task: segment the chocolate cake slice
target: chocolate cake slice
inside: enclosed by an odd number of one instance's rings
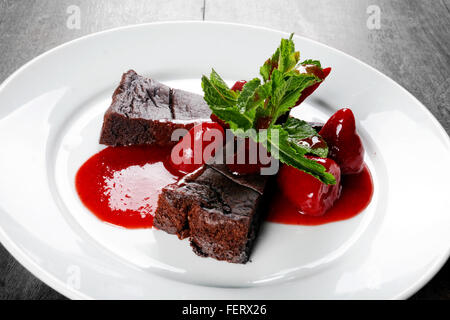
[[[162,146],[173,146],[177,141],[171,141],[172,132],[176,129],[183,128],[188,130],[195,125],[209,118],[211,112],[208,106],[201,96],[188,92],[171,88],[156,81],[139,75],[132,69],[123,75],[121,81],[112,98],[112,104],[106,112],[99,143],[112,146],[119,146],[143,144],[154,144]]]
[[[177,183],[164,188],[160,195],[154,221],[154,225],[159,229],[172,234],[177,234],[180,239],[190,237],[191,246],[196,254],[234,263],[245,263],[249,260],[249,256],[259,227],[261,218],[265,213],[266,206],[264,204],[268,197],[262,197],[271,177],[258,175],[242,176],[238,177],[229,172],[226,165],[213,165],[206,165]]]
[[[178,183],[167,186],[160,194],[154,220],[154,226],[171,234],[176,234],[181,239],[189,237],[194,251],[198,255],[236,263],[247,263],[261,219],[265,212],[267,196],[263,196],[272,177],[258,175],[234,176],[224,164],[213,164],[204,166],[193,173],[186,176]],[[177,141],[171,141],[172,132],[176,129],[183,128],[188,130],[198,123],[204,122],[210,115],[210,110],[202,96],[171,88],[156,81],[139,75],[135,71],[131,70],[124,74],[118,88],[114,91],[112,104],[105,114],[100,143],[112,146],[120,146],[144,144],[154,144],[162,146],[173,146]]]

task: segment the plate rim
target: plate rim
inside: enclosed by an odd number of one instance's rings
[[[233,22],[213,21],[191,20],[178,20],[174,21],[166,21],[150,22],[126,25],[88,34],[66,42],[44,52],[24,64],[4,80],[0,85],[0,95],[10,83],[30,66],[40,60],[57,51],[65,48],[87,39],[122,30],[145,27],[154,25],[187,24],[233,26],[243,28],[248,28],[279,33],[280,34],[289,35],[290,33],[280,30],[267,27]],[[49,272],[36,263],[8,237],[3,227],[0,224],[0,242],[13,257],[32,274],[51,288],[68,298],[77,300],[82,299],[92,300],[93,298],[67,285],[62,281],[56,278]],[[305,41],[314,43],[327,49],[344,56],[378,74],[379,75],[405,94],[410,96],[426,114],[446,143],[446,147],[450,149],[450,137],[447,133],[442,125],[425,105],[410,92],[394,80],[380,71],[363,61],[343,51],[313,39],[299,35],[294,35],[294,38],[299,38]],[[450,257],[450,244],[445,252],[443,252],[437,260],[430,266],[426,272],[411,285],[396,296],[391,299],[406,299],[410,297],[427,284],[441,269]]]

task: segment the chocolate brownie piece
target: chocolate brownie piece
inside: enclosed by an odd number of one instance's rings
[[[234,263],[247,263],[261,218],[265,213],[263,202],[263,193],[270,178],[266,176],[256,175],[237,177],[228,171],[225,165],[206,165],[178,182],[164,188],[159,198],[158,207],[155,214],[154,225],[159,229],[183,238],[190,237],[191,246],[196,254]]]
[[[112,104],[106,112],[100,139],[101,144],[113,146],[144,144],[156,144],[162,146],[173,146],[177,141],[171,141],[172,132],[176,129],[183,128],[188,130],[210,116],[210,109],[201,96],[180,90],[173,89],[154,80],[139,75],[131,69],[123,75],[120,83],[113,95]]]
[[[188,220],[188,214],[196,203],[197,205],[199,201],[204,203],[215,197],[215,192],[204,185],[194,183],[196,176],[202,174],[204,169],[203,168],[185,177],[179,182],[164,187],[158,199],[158,203],[153,223],[155,227],[170,234],[176,234],[181,240],[190,236],[190,230]]]
[[[177,89],[172,89],[172,95],[171,100],[174,114],[174,118],[177,122],[190,121],[193,119],[209,119],[211,112],[209,107],[204,100],[203,96],[195,94],[185,91]]]

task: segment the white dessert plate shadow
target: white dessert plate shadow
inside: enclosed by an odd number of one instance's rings
[[[127,230],[100,222],[80,202],[74,189],[74,176],[83,162],[103,148],[98,142],[103,113],[109,105],[112,93],[123,72],[132,69],[174,87],[201,93],[200,77],[213,67],[229,81],[247,79],[258,74],[259,67],[287,34],[273,30],[234,24],[195,22],[177,22],[138,25],[95,34],[71,42],[50,51],[33,60],[8,78],[0,88],[0,135],[2,139],[0,193],[0,241],[30,272],[69,298],[134,299],[192,298],[217,299],[349,299],[406,298],[423,286],[439,269],[448,257],[450,245],[450,224],[448,186],[450,172],[441,170],[450,163],[450,141],[448,135],[422,104],[398,84],[367,65],[339,51],[302,37],[293,38],[303,58],[319,59],[334,70],[326,82],[294,113],[305,120],[324,121],[336,110],[344,106],[352,107],[358,121],[358,128],[366,149],[366,160],[373,175],[375,190],[372,202],[363,213],[350,220],[313,227],[264,223],[250,262],[245,265],[236,265],[198,257],[190,250],[188,242],[155,230]]]

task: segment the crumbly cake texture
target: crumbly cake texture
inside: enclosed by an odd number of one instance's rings
[[[250,254],[261,220],[265,213],[264,199],[263,195],[270,179],[266,176],[256,175],[237,177],[230,173],[225,165],[216,165],[206,165],[177,183],[167,186],[160,195],[154,221],[154,225],[159,229],[176,235],[181,239],[189,237],[191,245],[195,253],[201,256],[209,257],[234,263],[245,263],[249,260]]]

